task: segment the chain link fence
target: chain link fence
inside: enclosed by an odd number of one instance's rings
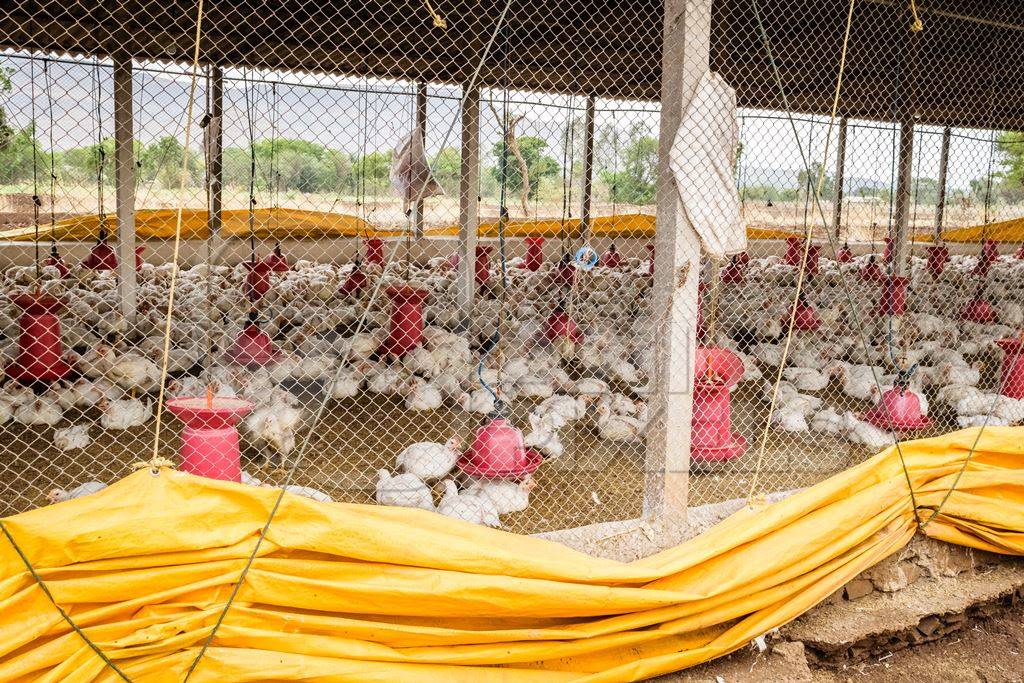
[[[863,459],[893,441],[876,412],[882,392],[905,381],[928,417],[896,431],[902,439],[978,423],[983,397],[999,389],[999,338],[1017,336],[1023,323],[1021,266],[1005,236],[991,262],[977,241],[950,245],[951,259],[940,274],[928,272],[928,250],[940,219],[944,230],[979,229],[1024,217],[1024,137],[1014,132],[1017,91],[988,81],[987,65],[1009,63],[1021,43],[1014,16],[985,24],[933,14],[915,48],[902,3],[856,2],[847,86],[835,122],[828,116],[849,3],[760,2],[763,36],[751,1],[702,4],[710,28],[710,67],[724,74],[739,95],[734,180],[750,241],[744,258],[699,260],[700,296],[666,315],[679,265],[700,254],[655,255],[655,211],[677,192],[666,170],[661,116],[662,12],[660,2],[559,6],[550,3],[438,4],[444,32],[420,2],[371,3],[366,7],[207,3],[196,72],[189,67],[196,13],[191,5],[124,2],[106,10],[17,2],[0,11],[0,211],[5,298],[0,307],[7,381],[0,390],[0,513],[12,514],[64,496],[86,482],[119,479],[153,450],[178,207],[184,206],[165,396],[254,404],[240,422],[243,480],[300,486],[342,502],[415,504],[531,533],[641,517],[665,480],[663,455],[649,435],[674,395],[663,365],[693,358],[664,351],[697,327],[699,345],[729,349],[744,363],[728,401],[731,429],[689,464],[689,506],[808,486]],[[464,460],[480,428],[498,416],[524,432],[527,456],[507,467]],[[974,44],[996,34],[992,56],[953,66],[929,63],[939,39]],[[20,295],[39,291],[59,299],[59,350],[53,320],[25,319]],[[722,426],[722,405],[703,395],[694,406],[701,439]],[[183,424],[164,411],[158,453],[176,460]],[[33,357],[62,356],[61,377],[17,376]],[[900,305],[884,301],[889,272],[910,277]],[[805,278],[800,277],[801,234],[814,236]],[[1008,423],[1021,417],[1016,402],[995,415]],[[884,251],[907,224],[908,246]],[[672,76],[692,82],[698,65]],[[958,95],[951,85],[983,78]],[[964,319],[963,309],[993,307]]]

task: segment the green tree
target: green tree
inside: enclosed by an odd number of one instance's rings
[[[155,182],[163,188],[175,188],[179,186],[184,152],[184,148],[180,141],[174,136],[164,136],[142,149],[138,157],[141,164],[141,177],[144,182]],[[202,181],[203,165],[199,152],[190,151],[188,159],[188,179],[190,183],[198,183]]]
[[[445,147],[438,152],[431,165],[434,177],[449,196],[458,196],[460,190],[461,168],[461,155],[460,150],[454,147]]]
[[[558,162],[550,156],[542,154],[548,146],[546,141],[536,136],[524,136],[516,138],[526,167],[530,185],[529,198],[536,198],[542,179],[559,174],[561,168]],[[492,147],[492,154],[498,162],[496,166],[490,169],[491,176],[501,185],[502,152],[505,154],[506,182],[507,193],[512,196],[521,194],[523,187],[523,179],[518,161],[512,151],[499,141]]]
[[[95,144],[69,149],[61,153],[58,166],[58,174],[63,180],[86,184],[95,183],[102,163],[105,184],[114,185],[114,143],[113,138],[107,137],[102,140],[100,144]]]
[[[11,141],[15,133],[14,129],[7,123],[7,115],[5,106],[0,105],[0,150],[4,150]],[[0,95],[4,96],[4,104],[6,104],[6,97],[12,90],[12,83],[11,76],[13,73],[13,69],[8,67],[0,67]]]
[[[798,196],[803,197],[810,196],[814,196],[822,172],[823,166],[820,162],[812,162],[809,176],[806,170],[800,170],[797,175],[797,182]],[[829,199],[833,197],[835,190],[834,177],[830,175],[825,174],[820,195],[820,199]]]
[[[389,150],[385,152],[374,151],[354,159],[354,175],[357,183],[360,183],[364,191],[368,194],[381,194],[386,190],[390,182],[389,177],[391,164],[392,152]]]
[[[9,184],[32,181],[33,175],[33,149],[35,152],[35,160],[36,176],[41,184],[48,182],[50,157],[42,150],[31,126],[18,130],[12,130],[4,143],[0,148],[0,184]]]

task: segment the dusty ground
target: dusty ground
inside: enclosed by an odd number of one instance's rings
[[[1018,605],[1002,615],[978,622],[966,630],[934,642],[900,651],[841,669],[825,669],[808,665],[798,646],[790,644],[772,653],[757,654],[751,649],[745,649],[730,656],[680,673],[655,679],[660,683],[839,683],[903,683],[1010,683],[1024,680],[1024,606]]]

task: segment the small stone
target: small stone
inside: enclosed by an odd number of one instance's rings
[[[938,631],[942,625],[942,621],[937,616],[928,616],[921,620],[916,629],[928,638]]]
[[[871,581],[867,579],[859,578],[853,580],[846,584],[845,589],[846,599],[851,601],[863,598],[869,595],[874,591],[874,587]]]
[[[806,665],[806,655],[804,645],[801,641],[779,641],[774,644],[771,651],[771,655],[780,658],[787,663],[799,665]]]

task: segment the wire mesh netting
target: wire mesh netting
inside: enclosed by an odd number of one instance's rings
[[[417,506],[529,533],[642,517],[665,484],[665,447],[650,437],[674,400],[666,366],[695,363],[687,343],[728,350],[742,361],[733,388],[723,369],[707,366],[695,396],[688,504],[697,505],[806,486],[864,459],[894,439],[1024,419],[1016,398],[997,399],[1003,350],[995,340],[1018,337],[1024,318],[1018,241],[1024,241],[1024,141],[1019,128],[1017,81],[1002,73],[1020,52],[1019,17],[924,12],[926,31],[912,35],[903,3],[856,2],[839,109],[830,117],[849,2],[691,2],[689,23],[710,25],[710,66],[735,87],[740,109],[704,114],[706,126],[735,119],[739,136],[732,172],[749,248],[728,260],[701,256],[697,243],[656,255],[656,208],[673,206],[677,189],[663,153],[673,141],[661,118],[662,4],[437,3],[448,29],[441,30],[420,2],[283,4],[207,2],[196,69],[190,65],[196,27],[196,6],[123,1],[106,10],[17,1],[0,11],[0,188],[5,298],[0,319],[7,380],[0,392],[0,513],[18,512],[116,480],[153,452],[164,358],[171,412],[238,408],[243,482],[298,486],[303,495]],[[232,476],[225,434],[204,434],[164,411],[157,452],[197,472]],[[678,301],[680,267],[692,262],[701,297]],[[181,239],[166,355],[165,337],[180,206]],[[914,404],[894,425],[887,390]],[[699,58],[671,76],[692,83],[704,69]],[[970,60],[950,57],[983,45]]]

